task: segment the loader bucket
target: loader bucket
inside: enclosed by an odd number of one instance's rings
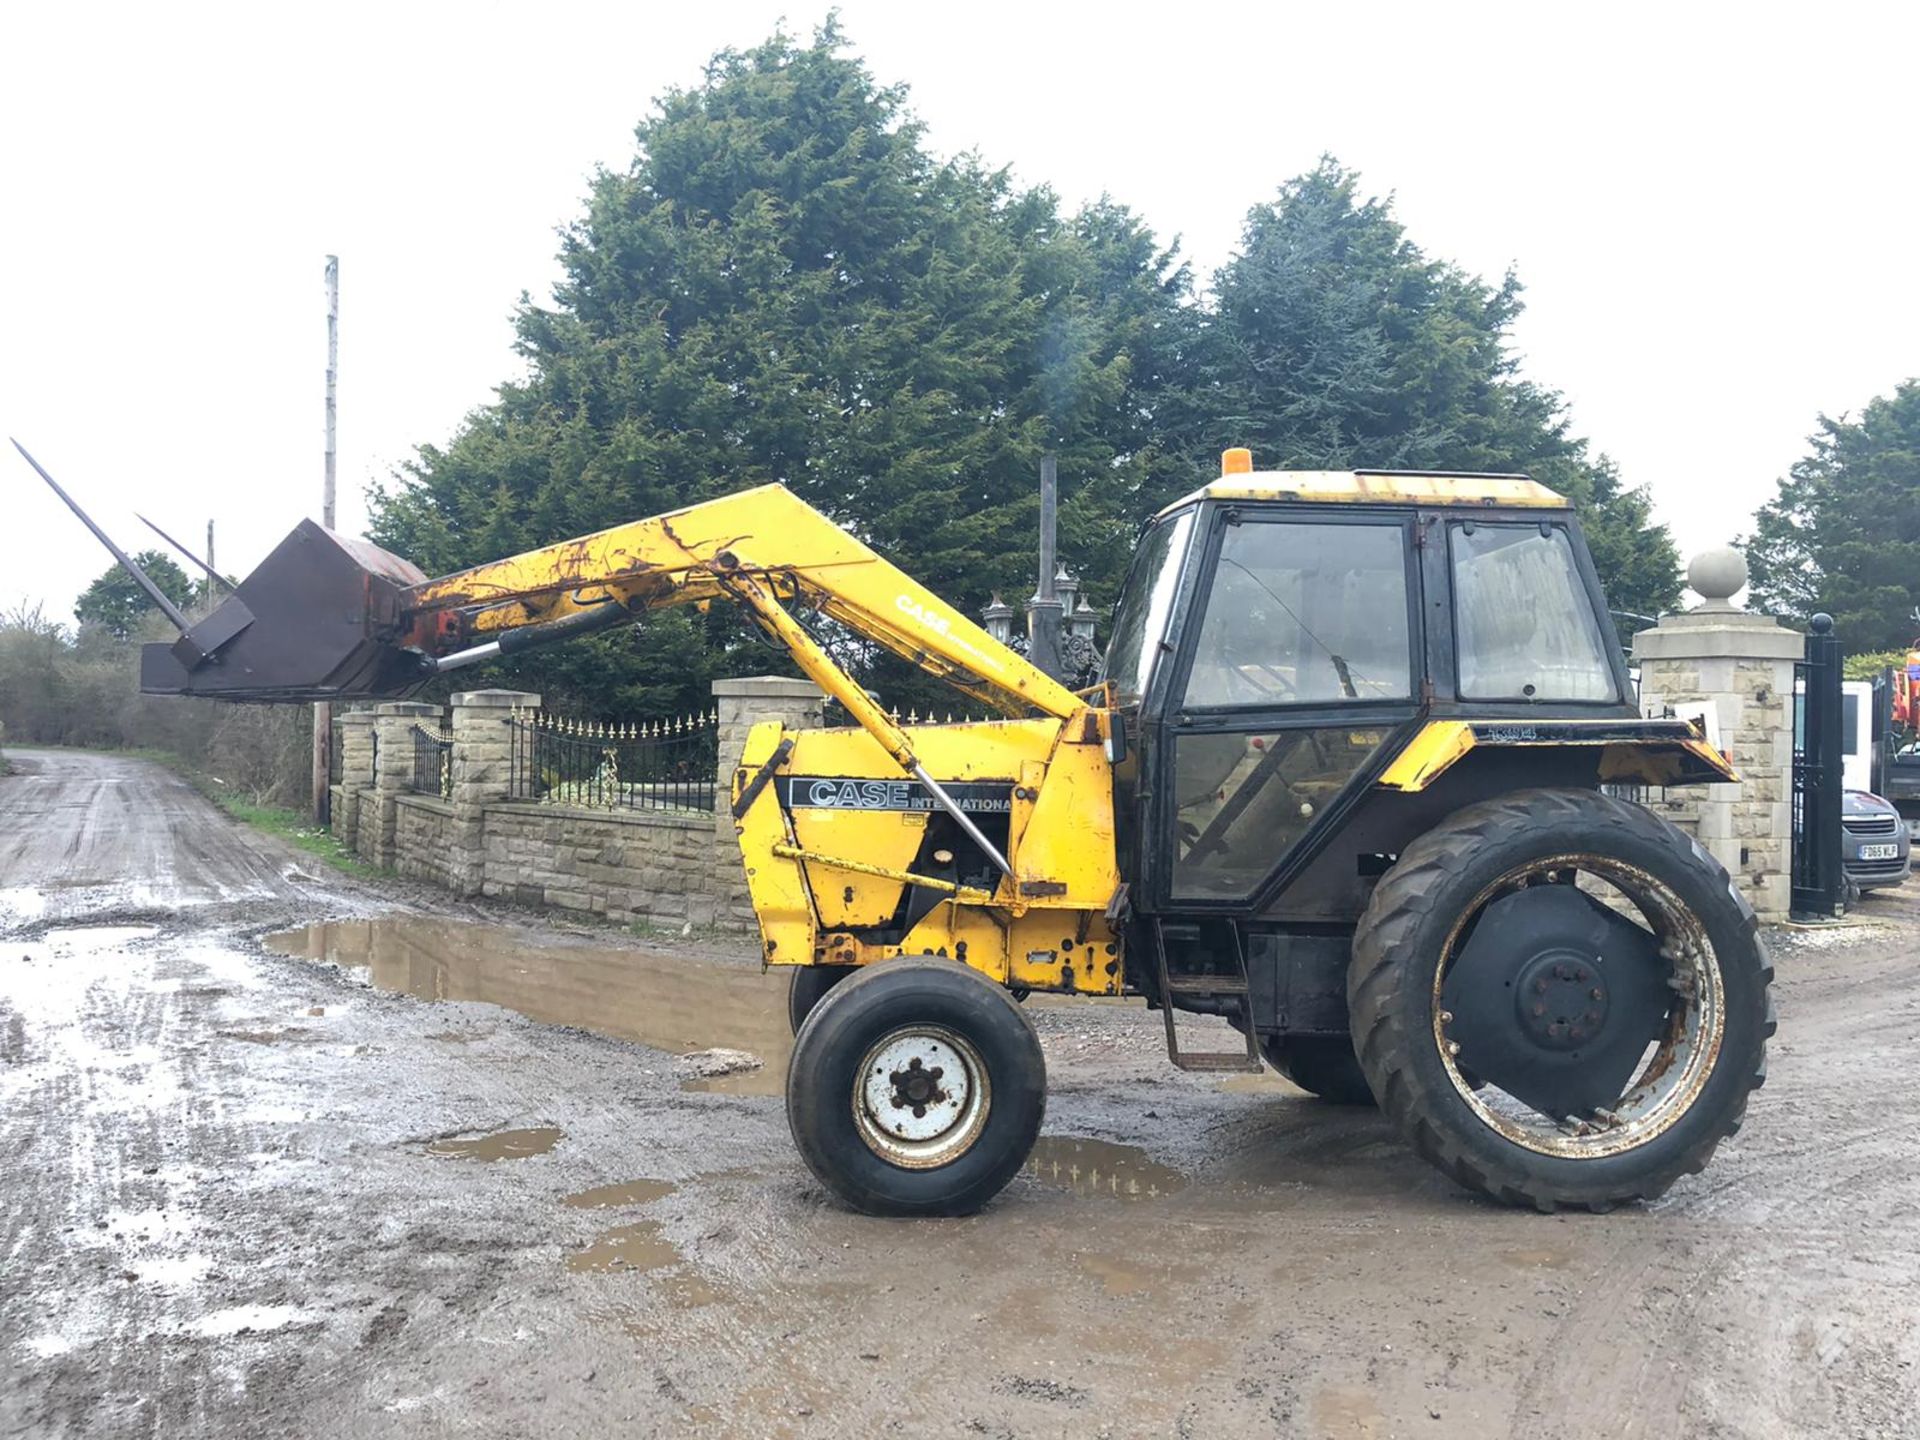
[[[402,696],[421,684],[432,673],[432,662],[399,644],[406,591],[426,578],[415,566],[371,544],[336,534],[311,521],[302,521],[212,614],[187,628],[177,641],[143,646],[140,689],[147,694],[192,695],[228,700],[287,701]]]

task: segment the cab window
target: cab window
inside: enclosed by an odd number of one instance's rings
[[[1106,652],[1103,678],[1112,683],[1117,704],[1136,703],[1143,697],[1165,634],[1193,519],[1192,508],[1154,524],[1145,534],[1125,584]]]
[[[1245,520],[1225,531],[1184,695],[1187,707],[1266,707],[1409,699],[1412,693],[1405,529],[1401,523],[1335,523]]]
[[[1576,565],[1571,539],[1563,526],[1470,522],[1452,526],[1450,538],[1458,665],[1458,690],[1462,699],[1614,702],[1619,696],[1593,604]]]

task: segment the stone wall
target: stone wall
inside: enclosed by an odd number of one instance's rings
[[[392,865],[402,876],[426,880],[452,888],[450,841],[454,818],[453,806],[439,798],[407,793],[396,799]]]
[[[749,932],[755,927],[729,805],[732,777],[749,728],[763,719],[778,719],[794,727],[820,725],[823,699],[812,683],[771,676],[715,682],[718,734],[717,799],[713,817],[669,811],[580,808],[511,799],[512,720],[516,710],[538,708],[541,697],[527,692],[481,691],[456,694],[451,705],[450,799],[410,793],[414,724],[439,725],[439,708],[407,702],[344,715],[341,774],[333,792],[333,829],[342,844],[376,865],[444,886],[459,896],[487,895],[519,903],[603,916],[617,922]]]
[[[751,912],[723,906],[718,896],[732,887],[716,884],[728,857],[716,852],[711,821],[666,813],[589,811],[535,804],[503,804],[486,807],[481,893],[519,903],[601,915],[620,922],[733,929],[751,925]],[[741,869],[736,849],[731,869]]]

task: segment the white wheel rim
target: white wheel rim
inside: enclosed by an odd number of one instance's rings
[[[950,1164],[969,1151],[983,1130],[990,1105],[990,1085],[985,1068],[972,1044],[944,1027],[912,1026],[891,1031],[869,1050],[853,1082],[852,1109],[860,1137],[877,1156],[904,1169],[930,1169]]]

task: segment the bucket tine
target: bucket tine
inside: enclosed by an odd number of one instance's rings
[[[230,593],[235,589],[233,583],[216,571],[199,556],[176,540],[154,522],[136,511],[136,516],[157,535],[200,569],[212,580]]]
[[[101,542],[123,568],[140,586],[173,625],[184,634],[190,629],[190,622],[174,603],[146,574],[86,513],[62,488],[16,438],[11,441],[26,461],[55,493]]]

